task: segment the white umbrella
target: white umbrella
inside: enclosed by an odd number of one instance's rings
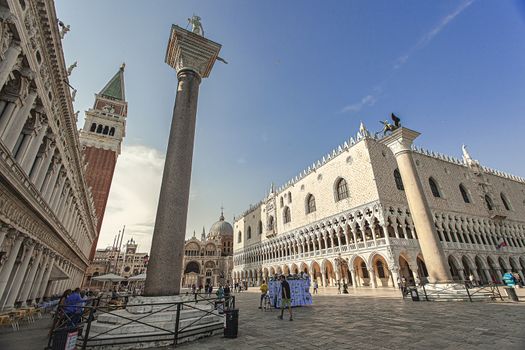
[[[127,279],[123,277],[115,274],[109,273],[111,274],[107,274],[99,276],[93,277],[92,280],[99,281],[103,281],[118,282],[126,280]]]
[[[128,278],[128,281],[142,281],[146,279],[146,275],[147,274],[144,273]]]

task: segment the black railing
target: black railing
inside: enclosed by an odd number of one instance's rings
[[[471,302],[478,300],[489,299],[493,301],[499,300],[504,301],[497,284],[492,283],[485,285],[474,285],[469,281],[464,281],[461,283],[451,284],[441,288],[439,284],[433,286],[431,290],[427,289],[424,284],[417,286],[409,286],[401,287],[401,290],[403,299],[411,296],[415,290],[418,295],[422,294],[418,300],[430,301],[438,299],[440,300],[451,299],[467,299]],[[463,289],[458,289],[458,285],[462,285]],[[457,293],[461,291],[465,293]]]
[[[122,303],[106,298],[100,298],[89,300],[85,306],[76,306],[73,313],[64,306],[58,306],[53,321],[53,327],[50,333],[47,349],[53,349],[53,342],[59,342],[59,338],[69,332],[78,332],[77,344],[80,349],[106,345],[121,345],[134,343],[163,341],[168,345],[177,345],[183,338],[204,336],[223,329],[223,311],[227,311],[235,308],[235,296],[227,296],[223,298],[207,297],[207,293],[192,295],[189,300],[174,302],[140,304]],[[149,323],[147,318],[165,311],[171,311],[175,313],[175,322],[169,325],[174,328],[163,327]],[[92,329],[93,322],[98,320],[101,315],[109,315],[119,322],[113,322],[109,328],[105,322],[105,331],[93,333]],[[148,334],[135,333],[115,334],[116,330],[133,324],[145,326],[149,330]],[[129,317],[118,310],[135,307],[151,307],[151,312],[146,312],[135,318]],[[185,310],[193,310],[198,311],[191,321],[181,325],[181,313]],[[203,320],[208,316],[210,320]]]

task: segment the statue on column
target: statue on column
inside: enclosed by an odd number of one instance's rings
[[[198,35],[203,36],[204,36],[204,32],[200,17],[194,14],[192,17],[193,18],[188,18],[188,23],[192,25],[192,32]]]

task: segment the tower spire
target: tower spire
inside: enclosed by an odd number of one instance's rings
[[[118,71],[104,87],[100,92],[99,96],[120,101],[125,101],[124,75],[125,63],[123,62]]]
[[[220,221],[224,221],[225,219],[223,214],[223,210],[224,208],[221,204],[221,214],[219,219]]]

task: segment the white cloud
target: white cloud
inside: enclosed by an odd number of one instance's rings
[[[398,69],[407,62],[410,56],[430,43],[434,37],[442,31],[451,21],[465,10],[469,6],[475,1],[473,0],[465,0],[452,12],[443,18],[442,18],[440,22],[428,32],[410,49],[404,54],[397,59],[394,65],[394,69]]]
[[[112,245],[114,238],[122,227],[126,224],[124,242],[132,236],[139,245],[139,251],[149,251],[160,190],[160,186],[164,163],[164,156],[157,150],[141,145],[123,146],[122,152],[118,159],[109,196],[98,245],[101,248]]]
[[[369,94],[369,95],[364,96],[359,102],[346,106],[341,110],[342,113],[349,112],[355,112],[359,111],[365,106],[373,106],[377,101],[377,97],[373,95]]]

